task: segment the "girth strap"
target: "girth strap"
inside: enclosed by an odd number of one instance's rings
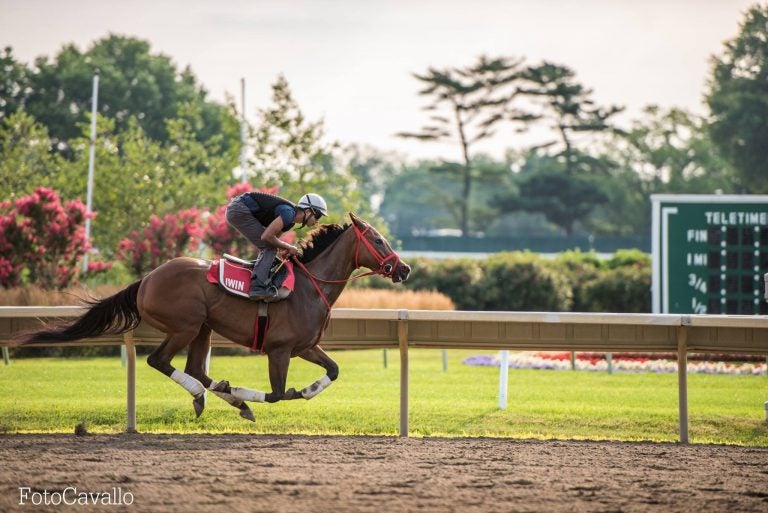
[[[251,350],[254,352],[264,353],[263,346],[268,332],[269,326],[268,307],[267,303],[261,302],[259,305],[258,314],[254,323],[254,336]]]

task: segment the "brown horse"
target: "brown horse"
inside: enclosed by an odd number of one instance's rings
[[[182,257],[166,262],[132,285],[106,299],[89,302],[90,308],[81,316],[68,324],[28,334],[20,343],[49,342],[64,342],[126,332],[136,327],[142,320],[166,334],[166,338],[147,360],[148,364],[174,380],[194,397],[193,405],[198,416],[203,412],[206,388],[239,409],[242,417],[255,420],[245,401],[273,403],[285,399],[312,398],[338,377],[338,366],[318,344],[329,317],[331,307],[338,298],[355,268],[364,267],[397,283],[407,279],[411,268],[401,260],[391,246],[372,226],[350,213],[351,225],[322,225],[300,243],[300,255],[294,259],[297,268],[294,293],[286,299],[269,305],[269,328],[261,349],[267,354],[271,392],[267,393],[242,387],[231,387],[227,381],[215,381],[206,375],[206,357],[210,348],[212,330],[241,346],[252,346],[254,325],[259,314],[259,304],[224,292],[218,285],[209,283],[206,278],[211,261]],[[327,375],[299,391],[285,388],[290,358],[296,356],[323,367]],[[175,369],[170,362],[178,352],[188,347],[185,372]]]

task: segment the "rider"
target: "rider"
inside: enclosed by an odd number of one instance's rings
[[[228,224],[233,227],[255,245],[259,252],[254,265],[249,293],[250,298],[256,300],[275,297],[278,291],[276,287],[269,282],[269,273],[277,251],[282,250],[293,256],[298,252],[297,247],[279,239],[281,235],[294,227],[296,223],[302,222],[300,228],[307,226],[314,226],[322,216],[327,215],[327,206],[325,201],[320,195],[312,193],[304,194],[296,204],[277,196],[262,192],[248,192],[232,199],[226,210],[226,219]]]

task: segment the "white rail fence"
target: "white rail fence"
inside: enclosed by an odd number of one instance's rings
[[[732,354],[768,355],[768,316],[752,316],[655,314],[548,313],[542,312],[487,312],[364,309],[334,309],[329,326],[321,343],[326,349],[398,349],[400,357],[400,436],[408,436],[409,348],[521,350],[526,351],[676,352],[678,359],[679,437],[681,442],[688,443],[687,356],[689,352]],[[127,360],[127,431],[136,431],[136,355],[135,346],[161,343],[163,335],[143,322],[138,328],[123,335],[82,341],[69,345],[125,345]],[[76,317],[82,313],[81,307],[0,307],[0,345],[6,346],[14,335],[22,331],[36,328],[52,320]],[[500,404],[504,407],[508,367],[502,366],[500,373]],[[214,334],[214,345],[232,345]]]

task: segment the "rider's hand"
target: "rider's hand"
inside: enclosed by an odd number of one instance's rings
[[[292,256],[296,256],[298,253],[298,248],[292,245],[289,245],[288,247],[283,250],[289,255]]]

